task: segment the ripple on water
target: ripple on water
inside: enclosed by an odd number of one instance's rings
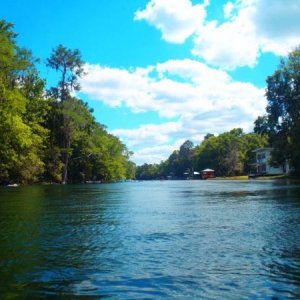
[[[171,181],[161,182],[128,183],[94,186],[34,187],[5,191],[0,202],[0,277],[2,281],[0,288],[0,298],[24,298],[32,296],[54,298],[62,295],[67,297],[131,299],[252,299],[295,299],[300,298],[300,190],[298,186],[272,182],[246,181],[242,182],[214,181]]]

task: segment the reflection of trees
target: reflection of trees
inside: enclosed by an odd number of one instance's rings
[[[0,230],[0,274],[1,282],[0,289],[8,291],[7,297],[12,296],[16,293],[18,294],[23,292],[24,284],[23,280],[34,271],[34,267],[40,263],[40,257],[37,255],[39,251],[41,238],[40,231],[40,226],[43,210],[43,203],[44,191],[42,187],[24,187],[22,188],[1,190],[0,213],[0,221],[1,225]],[[14,293],[10,294],[12,290]]]
[[[31,291],[44,290],[57,292],[59,290],[67,290],[69,285],[75,281],[81,273],[97,268],[97,272],[111,270],[111,265],[102,258],[114,252],[121,244],[116,237],[118,226],[118,219],[114,212],[114,207],[119,205],[117,199],[111,199],[111,191],[105,187],[101,189],[90,187],[85,185],[84,188],[77,186],[59,186],[25,187],[12,190],[6,190],[1,194],[0,209],[0,275],[1,281],[0,294],[17,298],[30,295]]]

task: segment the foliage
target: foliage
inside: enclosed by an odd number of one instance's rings
[[[82,61],[80,52],[78,49],[72,50],[67,48],[62,45],[58,45],[52,52],[50,58],[47,59],[47,66],[54,69],[60,73],[61,77],[58,83],[58,87],[54,87],[50,90],[50,94],[55,98],[63,101],[70,97],[73,90],[78,91],[80,90],[80,86],[77,79],[84,75],[84,70],[83,68],[84,62]]]
[[[137,169],[136,177],[140,180],[149,180],[158,179],[159,177],[159,165],[157,164],[143,164],[142,166],[138,166]]]
[[[272,154],[273,158],[273,164],[283,164],[288,160],[294,169],[295,173],[300,174],[300,90],[300,45],[295,50],[290,53],[287,58],[283,58],[277,70],[272,75],[267,78],[267,85],[266,96],[268,101],[268,105],[266,110],[267,114],[263,119],[257,119],[256,123],[264,123],[264,126],[268,128],[268,132],[270,143],[274,149]]]
[[[45,88],[46,82],[40,78],[35,66],[36,61],[29,51],[18,47],[15,40],[16,36],[13,30],[13,25],[0,19],[0,184],[17,183],[31,183],[44,181],[51,182],[83,182],[87,180],[113,180],[123,178],[135,178],[135,165],[129,160],[131,155],[124,144],[116,137],[108,133],[103,125],[96,122],[91,109],[83,101],[72,96],[73,92],[79,90],[78,77],[84,75],[82,62],[79,50],[70,50],[61,45],[54,49],[46,64],[60,73],[60,79],[57,86],[46,92]]]
[[[254,133],[245,134],[242,129],[238,128],[216,136],[208,133],[201,144],[195,147],[190,141],[186,141],[179,149],[173,152],[167,160],[157,164],[146,164],[137,167],[137,178],[145,180],[149,179],[170,178],[182,178],[192,176],[194,171],[198,172],[204,169],[209,168],[214,169],[217,176],[235,176],[250,173],[250,164],[253,163],[255,155],[252,150],[256,148],[262,147],[267,144],[267,137]]]
[[[253,133],[244,133],[240,127],[216,136],[208,132],[200,145],[195,146],[188,139],[164,161],[159,164],[147,164],[137,167],[129,160],[132,154],[118,138],[107,131],[104,125],[96,122],[91,108],[80,99],[74,96],[75,92],[80,90],[78,79],[84,75],[84,63],[79,50],[72,50],[60,45],[54,48],[46,64],[60,75],[56,86],[46,90],[46,81],[41,78],[36,68],[37,59],[32,56],[31,52],[18,46],[12,24],[0,19],[0,184],[18,183],[50,182],[84,182],[88,180],[111,181],[121,179],[141,179],[182,178],[186,176],[192,176],[194,171],[200,171],[206,168],[213,168],[217,176],[235,176],[247,174],[254,159],[253,149],[271,144],[274,149],[272,156],[274,164],[282,164],[288,160],[296,173],[300,175],[300,46],[291,52],[287,58],[283,59],[277,70],[267,78],[266,96],[268,101],[266,115],[258,117],[255,124]]]
[[[235,176],[244,174],[249,172],[249,165],[254,159],[253,149],[260,147],[266,144],[266,140],[261,138],[260,136],[254,133],[245,134],[240,128],[237,128],[219,135],[220,136],[213,136],[204,140],[202,144],[198,146],[196,150],[197,166],[199,170],[207,168],[215,169],[216,175],[223,176]]]
[[[37,181],[44,170],[44,164],[42,160],[44,145],[48,131],[43,126],[43,116],[47,113],[48,106],[41,97],[45,83],[36,77],[37,73],[33,65],[33,59],[29,51],[18,47],[15,40],[16,35],[12,30],[13,25],[2,20],[0,22],[0,159],[0,182],[7,183],[14,181],[23,182],[33,182]]]

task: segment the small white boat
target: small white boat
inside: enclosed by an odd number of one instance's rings
[[[87,181],[84,183],[91,184],[97,184],[101,183],[100,179],[99,181]]]

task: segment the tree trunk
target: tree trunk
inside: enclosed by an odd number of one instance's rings
[[[67,143],[65,159],[65,162],[63,172],[63,180],[62,184],[66,184],[68,179],[67,177],[68,175],[68,171],[69,157],[70,155],[69,154],[71,143],[70,138],[68,138]]]

